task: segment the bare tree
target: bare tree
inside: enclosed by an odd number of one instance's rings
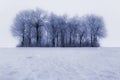
[[[13,35],[17,37],[18,38],[20,42],[18,46],[19,47],[98,47],[100,46],[99,41],[100,39],[105,37],[106,35],[105,26],[102,18],[98,16],[94,15],[87,15],[82,17],[76,16],[72,18],[68,18],[67,16],[59,16],[52,13],[53,14],[48,15],[47,12],[44,11],[40,9],[35,9],[37,10],[27,10],[23,11],[16,15],[16,17],[12,26],[12,31]]]
[[[91,47],[99,47],[100,46],[98,40],[105,37],[106,35],[106,31],[104,23],[102,17],[99,17],[95,15],[90,15],[86,16],[86,24],[88,24],[90,30],[89,31],[90,36],[89,36],[91,40]]]
[[[14,21],[14,25],[13,23],[12,28],[13,35],[17,37],[20,41],[19,45],[17,46],[24,47],[28,47],[30,42],[30,31],[29,33],[30,29],[30,25],[29,27],[30,23],[29,24],[30,20],[30,16],[31,10],[27,11],[20,12],[20,13],[16,15],[16,17]]]
[[[44,26],[45,14],[46,16],[45,12],[39,9],[35,10],[26,10],[21,12],[17,15],[16,16],[15,21],[14,19],[14,24],[12,25],[12,29],[13,35],[20,39],[20,43],[19,46],[24,47],[33,47],[33,46],[37,47],[41,45],[41,39],[42,31],[41,33],[42,29],[41,31],[42,28],[40,27]]]

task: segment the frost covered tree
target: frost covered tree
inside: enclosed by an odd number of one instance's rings
[[[74,17],[68,20],[68,26],[67,24],[68,28],[69,38],[69,42],[68,46],[75,47],[82,47],[83,41],[85,38],[85,34],[87,34],[87,29],[85,23],[86,25],[85,21],[81,20],[81,18],[77,16]]]
[[[51,34],[52,38],[51,36],[52,40],[52,46],[54,47],[58,47],[60,42],[59,40],[61,33],[60,35],[61,31],[60,33],[61,30],[62,20],[60,20],[61,17],[56,15],[52,13],[49,18],[50,28],[51,26],[51,32],[50,30]],[[63,26],[62,25],[62,27],[63,27]]]
[[[70,40],[67,41],[69,41],[67,45],[69,48],[69,46],[72,47],[74,46],[74,41],[75,37],[74,39],[75,35],[75,32],[77,28],[77,26],[76,22],[77,24],[76,20],[77,22],[76,18],[71,18],[73,19],[69,19],[67,23],[67,30],[68,36],[66,37]]]
[[[30,43],[30,27],[31,27],[29,22],[31,22],[30,19],[31,21],[30,16],[31,11],[22,11],[24,12],[20,12],[20,13],[16,15],[16,17],[14,21],[14,24],[12,26],[12,31],[13,35],[17,37],[18,38],[20,42],[18,46],[21,47],[28,47]]]
[[[59,32],[60,30],[59,35],[60,37],[59,38],[60,42],[59,40],[60,43],[59,46],[62,47],[66,47],[67,45],[66,46],[67,42],[67,16],[65,14],[64,16],[60,16],[59,21],[58,25],[59,23],[59,30],[60,28]]]
[[[50,36],[51,40],[51,46],[54,47],[56,46],[56,41],[57,29],[57,19],[56,21],[57,16],[56,15],[52,13],[49,17],[49,28],[50,28],[49,32],[51,37]]]
[[[39,9],[35,10],[27,10],[23,11],[16,15],[16,17],[14,21],[14,24],[12,26],[12,31],[13,35],[17,37],[20,41],[20,44],[17,46],[22,47],[36,47],[41,46],[42,31],[43,31],[41,27],[44,26],[45,12]]]
[[[48,33],[50,34],[49,37],[51,40],[50,39],[51,43],[51,46],[54,47],[64,47],[65,45],[65,40],[66,32],[65,34],[66,28],[66,20],[67,16],[59,16],[52,13],[53,14],[50,14],[48,21],[49,22],[48,29],[49,27]]]
[[[84,47],[86,42],[84,41],[87,40],[88,29],[85,21],[83,20],[85,19],[80,18],[78,21],[77,25],[78,24],[76,31],[78,32],[76,33],[77,39],[78,41],[77,46],[82,47]]]
[[[88,15],[81,17],[77,16],[70,18],[69,18],[65,15],[60,16],[53,14],[55,13],[50,14],[50,15],[46,12],[40,9],[35,9],[37,10],[27,10],[23,11],[16,15],[16,17],[12,26],[12,31],[13,35],[17,37],[19,39],[19,43],[18,47],[98,47],[100,46],[99,41],[102,38],[106,36],[105,26],[102,18],[98,16],[94,15]]]
[[[44,25],[45,22],[44,22],[46,18],[46,12],[40,9],[35,9],[37,10],[32,11],[31,17],[32,29],[31,38],[32,36],[31,40],[32,38],[32,46],[38,47],[42,46],[42,43],[41,40],[42,42],[43,32],[45,32],[43,26],[44,28],[45,23]]]
[[[100,46],[99,41],[99,39],[104,38],[106,35],[106,31],[104,23],[102,17],[101,17],[94,15],[88,15],[84,18],[86,18],[86,23],[89,29],[88,33],[88,37],[90,37],[91,48],[92,47],[99,47]]]

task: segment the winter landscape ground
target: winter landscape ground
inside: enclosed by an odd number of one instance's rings
[[[1,48],[0,51],[0,80],[120,80],[120,48]]]

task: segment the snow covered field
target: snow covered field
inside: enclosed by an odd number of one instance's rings
[[[0,80],[120,80],[120,48],[5,48],[1,48],[0,51]]]

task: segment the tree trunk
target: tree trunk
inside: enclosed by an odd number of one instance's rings
[[[91,33],[91,47],[93,47],[93,37]]]
[[[82,47],[82,41],[84,33],[85,32],[83,32],[80,37],[80,47]]]
[[[72,45],[72,32],[70,32],[70,36],[69,45],[67,46],[71,47]]]
[[[21,45],[20,43],[21,47],[24,47],[24,34],[22,37]]]
[[[37,43],[36,41],[36,47],[40,46],[39,45],[39,29],[38,31],[39,27],[39,25],[40,24],[36,23],[36,37],[37,41],[36,39]]]

